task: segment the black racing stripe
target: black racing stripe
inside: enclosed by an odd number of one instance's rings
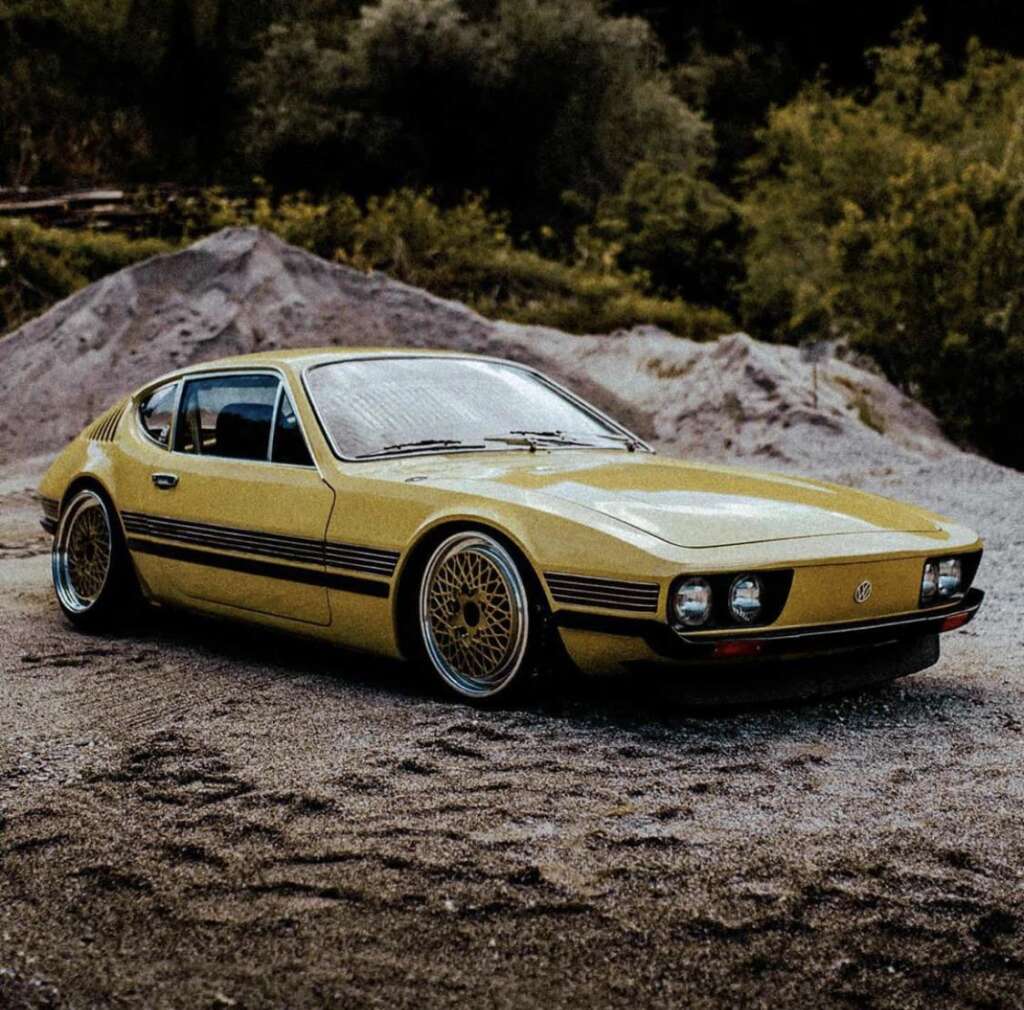
[[[400,555],[397,551],[339,543],[325,543],[320,540],[236,528],[215,524],[167,518],[128,511],[123,511],[121,517],[127,532],[206,547],[261,555],[301,563],[317,564],[390,577],[393,573]]]
[[[133,551],[185,562],[299,583],[320,586],[359,594],[385,598],[389,596],[390,588],[387,583],[339,573],[300,568],[291,565],[232,556],[217,552],[130,537],[127,541],[128,548]]]
[[[269,533],[226,526],[218,524],[176,519],[130,512],[121,512],[122,516],[126,522],[148,526],[213,535],[219,535],[244,538],[250,540],[294,547],[301,549],[307,547],[322,548],[322,541],[317,539]]]

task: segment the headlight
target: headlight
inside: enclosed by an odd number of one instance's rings
[[[962,582],[962,570],[960,558],[952,558],[938,561],[938,596],[943,597],[950,597],[958,591]]]
[[[938,589],[938,564],[933,561],[927,561],[924,567],[921,586],[921,599],[922,603],[928,603],[936,596]]]
[[[953,596],[962,588],[963,574],[961,558],[951,558],[930,560],[925,563],[922,577],[921,590],[921,601],[923,605],[933,602],[937,599],[947,599]]]
[[[761,613],[762,607],[763,583],[758,575],[742,575],[735,578],[731,585],[728,602],[730,612],[734,619],[741,623],[750,623],[756,620]]]
[[[695,577],[686,580],[677,587],[673,601],[673,610],[677,621],[682,625],[689,627],[695,627],[706,623],[711,613],[712,599],[712,590],[707,580],[699,577]]]

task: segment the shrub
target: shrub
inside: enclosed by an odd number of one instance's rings
[[[732,305],[742,269],[742,227],[738,206],[710,182],[683,172],[666,170],[649,162],[641,162],[630,171],[619,193],[600,199],[593,224],[580,228],[577,241],[589,260],[603,262],[610,258],[624,272],[641,274],[644,286],[661,297],[677,297],[723,307]]]
[[[249,200],[230,198],[215,189],[184,204],[186,231],[196,236],[230,225],[257,225],[311,251],[362,270],[377,270],[443,297],[457,299],[488,316],[555,326],[573,332],[602,332],[651,322],[672,332],[702,340],[729,328],[731,319],[722,311],[695,307],[681,300],[657,297],[646,290],[643,276],[623,272],[611,258],[564,263],[517,246],[509,237],[507,216],[489,210],[481,196],[469,196],[453,207],[442,207],[429,191],[402,190],[369,199],[363,209],[348,196],[317,201],[304,194],[293,195],[275,203],[266,193]]]
[[[645,290],[640,276],[625,273],[612,262],[564,263],[516,246],[508,236],[506,216],[489,210],[480,196],[469,196],[453,207],[441,207],[429,191],[402,190],[368,200],[363,208],[348,195],[320,201],[299,193],[275,201],[266,191],[241,199],[213,189],[180,201],[173,217],[161,225],[168,238],[139,240],[119,235],[42,228],[28,221],[0,221],[0,324],[5,332],[82,286],[126,265],[228,226],[258,226],[279,235],[283,240],[363,271],[377,270],[443,297],[457,299],[488,316],[559,327],[572,332],[602,332],[648,323],[697,339],[714,336],[730,327],[729,317],[720,311],[695,307],[681,300],[655,297]]]
[[[133,239],[120,235],[44,228],[25,220],[0,219],[0,332],[6,332],[18,326],[27,319],[84,286],[118,269],[172,248],[168,243],[157,239]]]
[[[1024,383],[1019,382],[1024,359],[1024,120],[1024,62],[970,45],[962,77],[945,78],[937,48],[918,39],[916,21],[905,28],[893,47],[875,52],[875,87],[868,101],[833,95],[817,84],[770,117],[762,150],[748,167],[753,184],[743,208],[754,235],[747,252],[747,276],[742,295],[743,321],[755,330],[790,342],[826,331],[870,352],[894,380],[932,406],[951,434],[1012,465],[1024,466]]]

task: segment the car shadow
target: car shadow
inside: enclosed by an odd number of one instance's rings
[[[245,626],[232,621],[190,615],[186,632],[178,614],[154,611],[133,628],[129,637],[174,649],[205,653],[212,659],[256,665],[301,687],[304,679],[319,692],[344,694],[354,690],[403,704],[420,704],[476,712],[476,718],[497,720],[514,716],[521,722],[556,721],[584,731],[625,730],[652,736],[680,732],[744,733],[760,729],[778,736],[841,722],[846,730],[870,731],[898,725],[904,730],[954,721],[984,703],[977,688],[943,675],[944,662],[930,670],[881,684],[852,688],[828,697],[802,698],[775,696],[770,688],[762,699],[735,704],[723,702],[721,685],[712,687],[713,701],[695,697],[693,680],[683,685],[677,673],[589,676],[561,668],[534,691],[511,703],[477,709],[445,697],[427,672],[413,664],[368,655],[259,626]]]

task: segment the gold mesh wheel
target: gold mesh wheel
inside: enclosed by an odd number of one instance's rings
[[[93,607],[103,592],[110,573],[112,549],[112,534],[107,507],[98,494],[90,490],[83,490],[74,496],[64,510],[53,545],[52,562],[54,585],[60,601],[67,610],[76,614],[84,613]]]
[[[435,550],[427,563],[420,589],[419,612],[421,630],[427,654],[436,671],[449,686],[464,697],[480,699],[492,696],[508,686],[522,668],[529,636],[529,615],[527,591],[513,558],[497,540],[481,532],[461,532],[445,539]]]

